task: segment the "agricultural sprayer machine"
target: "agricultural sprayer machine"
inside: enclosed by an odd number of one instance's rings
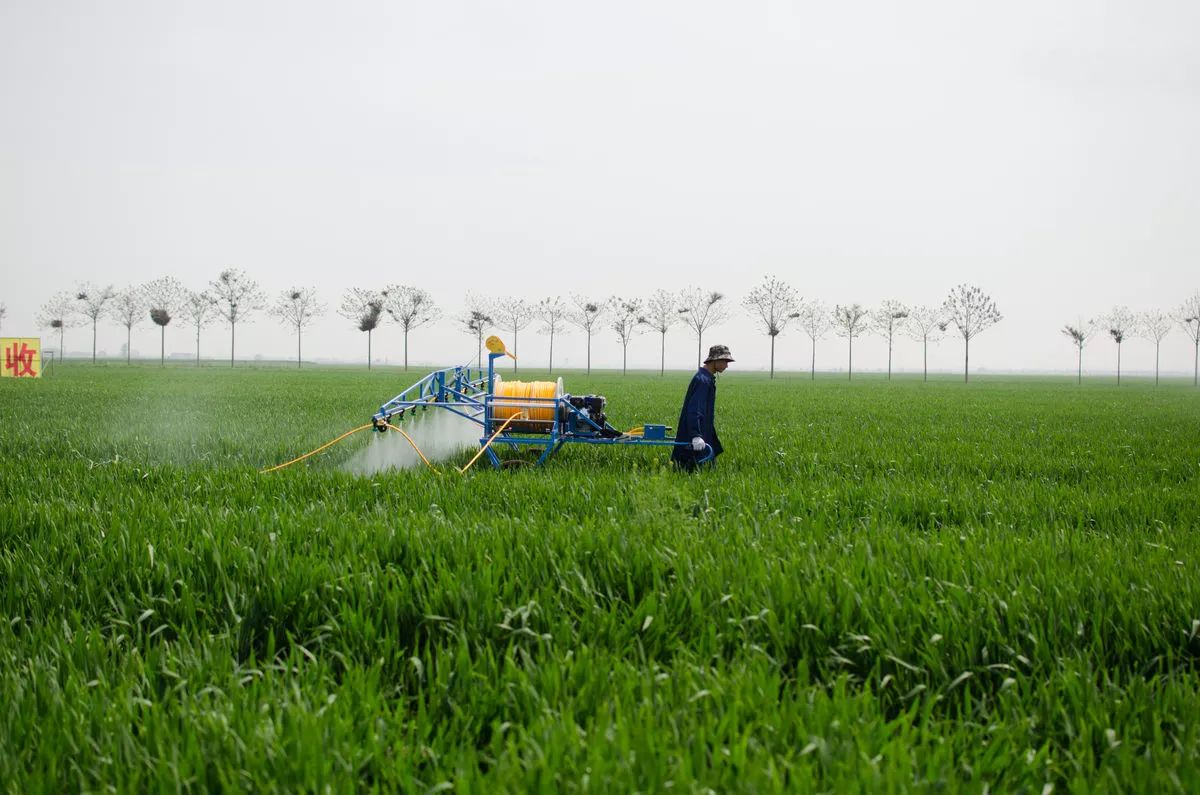
[[[406,418],[430,410],[450,412],[480,425],[480,455],[486,454],[494,467],[500,468],[503,462],[495,450],[506,447],[514,450],[524,447],[542,448],[536,464],[541,465],[566,444],[584,444],[604,446],[672,447],[685,444],[668,439],[668,425],[646,424],[622,432],[610,424],[605,413],[606,398],[596,395],[578,396],[564,393],[562,381],[506,381],[495,370],[496,359],[510,355],[499,338],[490,336],[486,342],[488,352],[486,369],[461,366],[434,371],[383,404],[371,420],[375,431],[400,430],[397,424]],[[711,460],[714,451],[708,447],[701,460]]]

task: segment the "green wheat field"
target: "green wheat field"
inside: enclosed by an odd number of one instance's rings
[[[842,791],[1087,792],[1200,792],[1200,391],[1184,383],[1074,383],[1064,378],[917,379],[776,377],[728,372],[719,383],[717,424],[728,451],[714,470],[687,477],[668,468],[664,451],[567,447],[545,468],[453,470],[470,452],[428,469],[354,476],[343,465],[371,441],[365,432],[295,467],[265,476],[257,470],[298,455],[367,420],[378,405],[422,374],[384,370],[67,365],[38,382],[0,381],[0,780],[7,792],[120,791],[702,792]],[[689,374],[567,374],[568,392],[606,394],[614,425],[675,421]]]

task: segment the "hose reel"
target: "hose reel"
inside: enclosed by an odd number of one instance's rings
[[[561,377],[554,381],[504,381],[499,374],[495,374],[493,380],[493,420],[501,422],[512,419],[509,427],[516,431],[530,433],[549,433],[555,420],[558,409],[558,400],[563,396],[563,383]]]

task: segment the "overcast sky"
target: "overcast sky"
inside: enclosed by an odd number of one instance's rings
[[[224,267],[244,269],[273,294],[293,284],[316,286],[333,310],[344,287],[401,283],[424,287],[452,317],[466,294],[636,296],[689,285],[722,290],[734,304],[768,272],[826,303],[938,303],[957,282],[977,284],[994,297],[1005,318],[972,344],[972,365],[988,369],[1074,369],[1074,350],[1059,328],[1124,303],[1134,309],[1174,309],[1200,282],[1200,2],[756,2],[456,3],[59,2],[0,0],[0,300],[9,308],[2,335],[34,335],[36,310],[51,294],[85,280],[124,286],[171,274],[200,289]],[[766,367],[768,341],[739,307],[705,342],[729,343],[743,368]],[[349,358],[365,356],[365,336],[332,312],[308,335],[307,355]],[[416,360],[464,361],[475,344],[448,319],[411,338]],[[238,331],[239,356],[287,357],[295,348],[286,328],[262,315]],[[796,328],[779,337],[778,367],[807,368],[810,342]],[[1177,331],[1163,344],[1163,368],[1191,372],[1191,344]],[[668,366],[690,367],[695,344],[681,328],[668,337]],[[886,366],[884,343],[866,338],[855,345],[855,369]],[[818,368],[845,367],[845,342],[831,335],[817,347]],[[621,350],[608,330],[594,342],[594,363],[619,367]],[[1098,338],[1084,355],[1089,367],[1113,369],[1116,345]],[[583,366],[583,336],[556,339],[556,361]],[[631,345],[631,365],[657,365],[658,339],[645,336]],[[960,367],[962,342],[945,341],[930,352],[936,368]],[[1153,368],[1153,346],[1137,340],[1124,350],[1127,368]],[[384,327],[376,336],[376,353],[395,362],[400,355],[398,331]],[[134,331],[133,350],[156,355],[158,330],[147,322]],[[547,340],[528,331],[518,346],[531,363],[544,361]],[[206,355],[227,353],[228,331],[216,325],[203,333]],[[125,331],[112,322],[101,326],[99,347],[116,356]],[[897,368],[920,369],[920,347],[905,340],[896,349]],[[183,326],[168,333],[168,352],[193,350]],[[67,349],[89,349],[91,331],[72,329]]]

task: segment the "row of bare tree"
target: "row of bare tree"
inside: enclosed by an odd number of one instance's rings
[[[1061,330],[1071,341],[1077,349],[1077,383],[1082,383],[1082,368],[1083,350],[1092,339],[1099,335],[1108,337],[1116,344],[1117,384],[1121,382],[1121,346],[1129,337],[1136,336],[1153,342],[1155,346],[1155,384],[1159,384],[1159,361],[1162,340],[1178,325],[1193,342],[1195,350],[1194,386],[1200,376],[1200,291],[1183,303],[1174,314],[1157,310],[1135,313],[1125,306],[1116,306],[1106,315],[1065,325]]]
[[[63,330],[80,322],[90,323],[93,333],[92,357],[95,362],[97,325],[109,317],[127,330],[127,361],[132,328],[148,319],[160,328],[160,361],[165,359],[165,328],[175,320],[188,323],[196,333],[196,361],[200,359],[200,329],[220,318],[230,327],[230,365],[234,364],[237,324],[264,310],[296,332],[297,366],[301,366],[303,332],[328,310],[312,287],[292,287],[277,294],[273,301],[243,272],[227,268],[199,292],[190,290],[172,276],[120,290],[83,283],[72,293],[59,293],[43,306],[38,324],[59,332],[61,351]],[[673,326],[684,325],[695,335],[699,362],[705,333],[728,319],[730,305],[724,293],[691,288],[676,292],[659,289],[645,299],[616,297],[599,300],[577,295],[530,301],[520,297],[484,298],[468,292],[464,311],[454,317],[456,325],[476,341],[478,361],[482,361],[483,337],[494,328],[510,338],[512,351],[518,352],[519,334],[537,321],[539,332],[549,336],[549,370],[553,370],[554,338],[571,325],[585,333],[589,374],[592,337],[608,328],[621,344],[625,372],[629,344],[641,331],[660,334],[660,374],[665,372],[665,338]],[[812,342],[811,377],[815,377],[816,346],[831,330],[847,341],[848,379],[853,377],[853,341],[867,333],[877,334],[888,342],[887,378],[891,379],[894,342],[901,335],[923,345],[923,373],[927,379],[928,345],[951,333],[964,340],[964,381],[969,379],[970,341],[1003,318],[992,299],[977,287],[961,284],[953,288],[939,306],[911,306],[890,299],[870,310],[857,303],[829,307],[817,300],[804,300],[790,284],[769,275],[743,298],[742,305],[770,339],[770,375],[774,375],[775,339],[791,324],[799,326]],[[441,310],[426,291],[412,286],[394,285],[382,289],[352,288],[345,291],[337,313],[367,334],[368,364],[370,368],[373,331],[389,320],[401,329],[404,339],[404,365],[407,370],[409,333],[440,318]],[[1106,332],[1117,344],[1119,384],[1121,375],[1120,348],[1126,337],[1137,334],[1156,344],[1156,384],[1158,380],[1158,351],[1163,339],[1176,325],[1183,329],[1196,347],[1195,383],[1200,376],[1200,291],[1172,314],[1156,311],[1136,315],[1120,306],[1103,318],[1066,326],[1063,331],[1078,348],[1078,376],[1081,381],[1083,348],[1097,333]]]
[[[910,307],[896,300],[885,300],[877,309],[869,310],[857,303],[835,306],[832,311],[818,300],[804,301],[793,287],[770,275],[744,298],[743,303],[771,339],[770,372],[774,376],[775,339],[792,320],[796,321],[812,342],[811,377],[815,378],[816,343],[831,330],[848,341],[848,379],[853,377],[853,340],[867,333],[875,333],[887,340],[887,373],[889,381],[892,374],[892,358],[896,337],[904,334],[923,344],[923,373],[927,380],[928,345],[941,339],[942,334],[952,327],[964,340],[964,380],[969,380],[969,353],[971,340],[1003,318],[994,301],[977,287],[961,284],[953,288],[940,305]]]

